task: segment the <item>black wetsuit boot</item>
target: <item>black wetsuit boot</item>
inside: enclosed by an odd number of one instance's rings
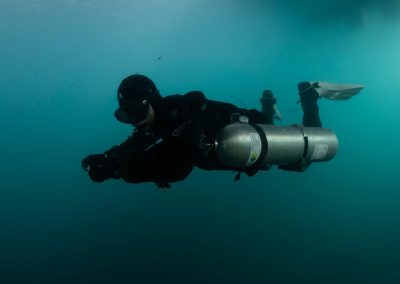
[[[322,127],[322,123],[319,116],[319,109],[317,103],[318,97],[319,99],[319,94],[315,90],[312,85],[308,82],[302,82],[297,85],[299,93],[300,100],[303,111],[303,125],[309,127]]]
[[[274,118],[274,104],[276,104],[276,97],[275,99],[271,90],[264,90],[262,95],[260,99],[260,102],[262,106],[262,108],[261,112],[263,113],[265,120],[265,124],[273,125],[274,123],[273,116]]]

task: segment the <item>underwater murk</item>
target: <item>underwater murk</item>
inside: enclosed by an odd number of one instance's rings
[[[321,1],[235,0],[114,0],[0,0],[0,125],[1,129],[0,150],[0,283],[336,283],[400,283],[400,249],[399,134],[400,4],[398,0]],[[302,114],[295,85],[302,81],[320,81],[360,84],[366,86],[359,94],[346,101],[320,100],[319,105],[324,126],[334,131],[339,139],[337,156],[329,162],[312,164],[304,173],[281,171],[276,168],[234,181],[234,172],[196,170],[184,181],[175,184],[165,193],[152,183],[128,184],[120,180],[110,180],[100,184],[91,182],[79,163],[86,155],[104,151],[126,139],[132,133],[132,127],[118,122],[113,115],[117,106],[116,91],[122,78],[135,73],[145,74],[155,81],[163,96],[201,89],[209,99],[230,102],[245,108],[260,108],[259,99],[264,89],[273,89],[282,118],[278,125],[300,124]]]

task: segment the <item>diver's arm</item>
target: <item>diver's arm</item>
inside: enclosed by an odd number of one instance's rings
[[[139,153],[143,151],[157,140],[157,137],[140,131],[135,131],[128,139],[119,145],[118,144],[102,154],[92,154],[83,159],[81,165],[88,173],[92,181],[97,182],[102,182],[110,178],[119,179],[121,178],[121,167],[127,154]]]
[[[155,143],[159,138],[158,136],[151,132],[146,132],[136,128],[135,130],[125,141],[118,145],[114,146],[103,154],[110,156],[120,156],[127,152],[142,152],[151,145]]]

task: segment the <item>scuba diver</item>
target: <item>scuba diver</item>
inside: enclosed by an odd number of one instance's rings
[[[90,155],[83,159],[81,165],[88,173],[91,180],[95,182],[102,182],[108,179],[121,179],[129,183],[154,182],[160,188],[170,188],[169,183],[185,180],[196,166],[205,170],[237,170],[236,181],[242,172],[252,177],[260,170],[267,170],[273,165],[278,165],[281,170],[304,171],[313,161],[328,160],[335,155],[337,147],[336,135],[322,128],[317,101],[321,97],[338,100],[350,98],[363,88],[359,85],[342,85],[320,82],[302,82],[298,84],[301,105],[304,113],[302,127],[281,127],[273,126],[275,120],[281,117],[276,105],[276,99],[270,90],[265,90],[260,99],[262,110],[240,108],[232,104],[208,99],[201,91],[192,91],[183,95],[173,95],[162,97],[154,82],[144,75],[136,74],[123,79],[118,88],[117,95],[119,108],[114,113],[117,120],[123,123],[130,124],[134,127],[134,132],[127,140],[103,153]],[[312,153],[307,150],[313,148]],[[321,141],[325,141],[322,146]]]

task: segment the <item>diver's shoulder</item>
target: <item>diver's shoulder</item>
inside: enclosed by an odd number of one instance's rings
[[[196,91],[191,91],[184,94],[183,96],[186,100],[187,99],[198,101],[205,101],[206,99],[206,98],[205,94],[201,91],[194,90]]]
[[[183,95],[179,94],[172,94],[174,95],[170,95],[163,97],[163,102],[169,102],[180,101],[182,99]]]
[[[196,91],[190,91],[184,94],[185,95],[179,94],[175,94],[166,96],[163,98],[165,101],[184,100],[206,100],[206,98],[205,94],[201,91],[194,90]]]
[[[163,100],[164,108],[175,107],[180,106],[185,108],[185,107],[194,112],[198,112],[202,110],[205,106],[207,102],[207,100],[203,92],[199,91],[192,91],[188,92],[183,95],[177,94],[166,96],[165,96]]]

